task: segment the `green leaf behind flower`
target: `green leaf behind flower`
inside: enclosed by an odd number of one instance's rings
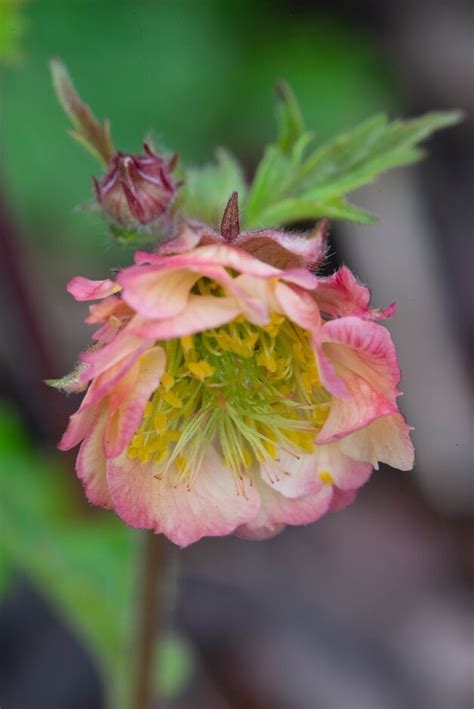
[[[322,216],[366,223],[376,221],[374,215],[347,202],[346,195],[372,181],[380,174],[390,169],[410,164],[422,158],[424,152],[417,146],[435,131],[459,122],[463,116],[458,111],[430,113],[417,119],[389,121],[385,115],[379,114],[365,121],[352,130],[333,139],[319,147],[314,147],[314,136],[304,129],[295,98],[286,86],[282,92],[281,85],[278,91],[277,114],[279,125],[279,135],[276,143],[268,147],[258,168],[243,208],[245,227],[250,229],[285,225],[299,220],[316,219]]]
[[[238,192],[240,200],[246,196],[247,188],[241,167],[237,160],[227,151],[223,149],[219,149],[216,154],[216,162],[199,168],[190,168],[186,170],[185,181],[180,198],[179,210],[184,215],[204,222],[215,228],[219,225],[225,207],[231,195],[234,191]]]

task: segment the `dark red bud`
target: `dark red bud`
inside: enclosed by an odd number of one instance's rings
[[[226,241],[230,243],[236,240],[239,235],[240,231],[239,213],[238,196],[238,192],[233,192],[225,208],[220,227],[220,233]]]
[[[155,154],[146,143],[141,155],[127,155],[116,151],[110,160],[107,173],[100,182],[93,177],[97,199],[105,213],[114,221],[125,227],[133,227],[150,224],[168,212],[179,185],[172,179],[171,172],[176,163],[177,155],[168,159]]]

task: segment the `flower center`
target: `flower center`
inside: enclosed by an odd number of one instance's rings
[[[176,484],[183,482],[190,486],[198,473],[207,447],[211,444],[217,447],[228,467],[232,470],[239,490],[243,492],[243,481],[256,463],[277,458],[279,449],[296,456],[314,451],[314,439],[328,416],[330,398],[320,381],[308,333],[281,315],[273,314],[270,324],[259,328],[240,316],[227,325],[192,336],[161,342],[166,353],[167,368],[160,385],[147,404],[141,425],[128,448],[128,456],[144,462],[155,461],[158,470],[157,479],[170,472]]]

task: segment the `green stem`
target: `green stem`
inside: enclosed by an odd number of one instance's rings
[[[157,535],[151,532],[144,532],[140,574],[140,583],[138,603],[138,611],[136,623],[135,651],[136,657],[130,709],[151,709],[154,689],[154,664],[155,650],[157,646],[158,630],[164,604],[166,580],[165,575],[166,549],[166,541],[164,535]]]

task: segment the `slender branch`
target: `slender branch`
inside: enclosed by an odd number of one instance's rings
[[[154,655],[157,642],[158,629],[161,618],[164,603],[166,580],[165,576],[166,554],[166,541],[164,535],[157,535],[151,532],[145,532],[143,541],[140,588],[136,633],[136,673],[133,687],[131,709],[151,709],[153,694]]]

